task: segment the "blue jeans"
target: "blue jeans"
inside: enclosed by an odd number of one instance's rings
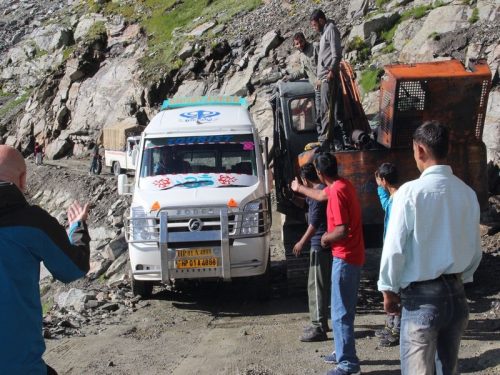
[[[402,291],[401,296],[403,309],[402,310],[400,341],[400,351],[402,375],[416,374],[421,375],[453,375],[457,373],[457,365],[460,342],[463,333],[467,325],[469,313],[468,306],[464,291],[463,285],[459,277],[441,277],[435,280],[413,283]]]
[[[334,339],[334,347],[339,368],[348,372],[356,372],[360,370],[359,360],[356,354],[354,334],[354,326],[355,312],[360,279],[361,267],[346,263],[341,259],[334,257],[332,268],[332,284],[331,288],[332,292],[331,303],[332,324]]]

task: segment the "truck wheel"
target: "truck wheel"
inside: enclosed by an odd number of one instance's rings
[[[130,273],[131,286],[132,292],[134,296],[138,296],[139,295],[144,298],[148,298],[151,297],[153,288],[153,284],[152,282],[139,280],[134,279],[133,275]]]
[[[120,175],[122,173],[122,169],[119,162],[117,161],[115,161],[112,166],[112,173],[116,176]]]

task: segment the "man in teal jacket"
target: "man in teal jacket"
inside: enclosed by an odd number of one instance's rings
[[[0,293],[2,300],[0,307],[0,331],[2,335],[0,342],[0,374],[19,375],[30,374],[52,374],[56,372],[46,365],[41,357],[46,349],[42,333],[42,311],[39,288],[40,265],[42,261],[55,278],[63,282],[70,282],[84,276],[89,271],[89,246],[90,238],[85,224],[88,214],[88,205],[82,207],[75,201],[68,209],[69,233],[54,218],[41,208],[28,204],[23,194],[26,186],[26,166],[22,156],[16,149],[0,144]]]

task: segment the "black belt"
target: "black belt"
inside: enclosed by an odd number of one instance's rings
[[[452,274],[443,274],[434,279],[431,280],[417,281],[410,283],[410,285],[413,285],[428,284],[443,281],[450,281],[461,280],[461,274],[459,273],[456,273]]]

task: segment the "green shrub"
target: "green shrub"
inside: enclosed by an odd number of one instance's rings
[[[391,2],[389,1],[391,0],[376,0],[375,3],[378,9],[379,8],[380,8],[387,3]]]
[[[357,54],[357,61],[362,62],[368,60],[371,54],[371,46],[360,37],[356,36],[349,42],[346,48],[347,48],[347,52],[355,51],[359,52]]]
[[[91,44],[98,41],[102,40],[106,40],[107,36],[107,33],[104,21],[96,21],[89,29],[84,39],[86,43]]]
[[[382,30],[380,37],[387,43],[390,44],[393,40],[395,33],[398,27],[400,22],[396,22],[390,29],[386,30]]]
[[[360,85],[364,93],[369,93],[367,92],[373,91],[379,87],[380,83],[380,78],[383,74],[384,70],[382,69],[376,69],[371,68],[364,70],[361,74]]]
[[[10,112],[10,111],[23,104],[27,101],[31,93],[31,91],[26,91],[26,92],[22,94],[22,95],[7,102],[1,107],[0,108],[0,118],[3,117]]]
[[[477,7],[475,8],[474,8],[471,16],[468,21],[472,24],[476,23],[479,19],[479,11]]]
[[[76,45],[71,45],[73,46],[67,46],[63,51],[63,61],[65,61],[69,59],[75,50],[76,49]]]
[[[385,47],[382,49],[382,53],[391,53],[395,51],[397,49],[395,48],[393,43],[391,43],[389,44]]]
[[[42,304],[42,315],[44,316],[51,310],[53,306],[53,302],[52,300],[48,300]]]

